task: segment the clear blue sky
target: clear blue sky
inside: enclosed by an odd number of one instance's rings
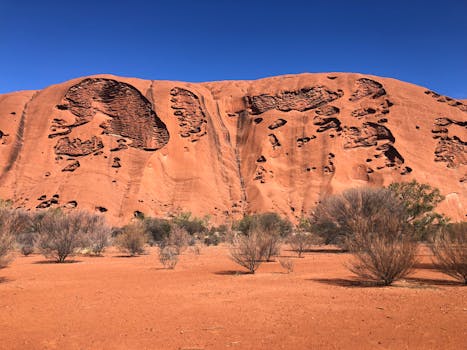
[[[0,93],[24,89],[38,89],[73,78],[92,74],[105,73],[149,79],[200,81],[235,79],[251,79],[289,73],[341,71],[366,73],[391,77],[425,86],[456,98],[467,98],[467,0],[343,1],[274,1],[236,0],[114,1],[84,0],[38,1],[0,0]]]

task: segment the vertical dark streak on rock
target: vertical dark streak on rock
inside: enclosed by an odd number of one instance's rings
[[[241,164],[240,149],[239,151],[240,145],[244,143],[243,135],[245,127],[245,123],[248,122],[249,118],[248,112],[246,109],[240,113],[237,119],[237,126],[235,150],[235,155],[240,182],[242,194],[242,206],[243,212],[245,212],[247,203],[247,196],[244,178],[242,174]]]
[[[27,109],[31,101],[35,98],[39,91],[35,92],[29,100],[29,101],[25,103],[20,119],[17,130],[16,135],[15,142],[11,151],[10,156],[5,167],[2,172],[0,176],[0,185],[4,180],[11,169],[12,169],[18,158],[22,148],[24,139],[24,132],[26,115]],[[16,191],[16,185],[15,188]]]
[[[214,141],[215,149],[216,156],[218,161],[221,165],[221,174],[224,184],[229,184],[229,179],[225,170],[226,168],[220,145],[219,136],[215,129],[213,121],[211,116],[206,107],[204,96],[200,94],[200,103],[201,107],[204,112],[207,122],[208,135],[212,136],[212,140]],[[225,126],[222,121],[222,119],[217,102],[216,103],[217,107],[217,111],[218,117],[222,132],[226,140],[230,145],[230,136]],[[229,185],[229,203],[233,203],[232,193]]]

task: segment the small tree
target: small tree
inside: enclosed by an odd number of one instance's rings
[[[83,248],[86,243],[86,236],[93,228],[95,220],[94,215],[81,211],[73,212],[66,214],[58,210],[52,210],[47,212],[42,216],[37,219],[38,234],[38,247],[45,257],[54,259],[57,263],[63,263],[68,256],[73,256],[78,248]]]
[[[419,183],[415,180],[408,182],[392,183],[387,187],[404,205],[408,216],[407,220],[412,227],[418,240],[425,240],[436,231],[438,227],[446,224],[448,219],[442,215],[433,211],[436,207],[444,198],[438,189],[434,188],[427,184],[423,184]]]
[[[144,248],[147,238],[144,227],[142,223],[138,221],[131,224],[125,226],[120,233],[116,236],[115,241],[116,246],[122,251],[127,253],[132,256],[144,253]]]
[[[349,264],[349,269],[360,277],[366,279],[372,280],[385,285],[390,285],[395,281],[406,276],[411,272],[416,259],[417,246],[410,231],[407,227],[404,216],[395,216],[384,212],[379,214],[379,217],[363,218],[355,218],[352,222],[353,234],[346,237],[346,244],[350,251],[354,256],[354,260]]]
[[[463,223],[450,224],[436,235],[433,243],[431,246],[432,251],[436,259],[435,264],[440,271],[461,281],[462,283],[467,284],[467,222],[461,222]]]
[[[246,268],[250,273],[254,274],[260,265],[263,258],[262,253],[262,240],[261,236],[258,232],[254,231],[244,235],[238,235],[232,239],[233,241],[230,247],[230,257],[233,261],[241,266]]]

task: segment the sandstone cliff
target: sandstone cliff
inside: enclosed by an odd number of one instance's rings
[[[25,91],[0,95],[0,198],[13,200],[17,207],[34,208],[61,207],[71,210],[78,208],[102,212],[115,224],[125,223],[138,211],[153,216],[163,216],[180,211],[190,211],[196,215],[209,215],[217,222],[228,221],[247,212],[275,211],[294,220],[309,213],[321,197],[354,186],[383,186],[395,181],[417,180],[438,187],[446,197],[439,209],[457,220],[466,219],[467,141],[467,104],[421,87],[391,79],[357,74],[331,73],[281,76],[252,81],[230,81],[203,83],[140,80],[104,75],[76,79],[38,91]]]

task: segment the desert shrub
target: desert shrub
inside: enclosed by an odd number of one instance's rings
[[[119,234],[115,237],[114,242],[117,247],[122,251],[127,253],[132,256],[144,253],[144,248],[147,238],[143,224],[139,221],[124,226]]]
[[[177,250],[178,254],[182,253],[189,245],[193,245],[190,243],[194,243],[193,239],[184,228],[174,225],[173,225],[169,234],[160,244],[161,248],[168,246],[173,247]]]
[[[200,244],[195,244],[190,247],[191,252],[196,255],[200,255],[201,253],[201,248]]]
[[[0,231],[0,269],[6,267],[10,262],[11,261],[10,252],[13,248],[14,244],[14,238],[9,232],[2,229]]]
[[[401,201],[405,208],[408,216],[407,221],[411,226],[418,240],[426,240],[448,222],[448,219],[442,215],[434,211],[435,207],[444,199],[439,190],[428,185],[419,183],[415,180],[409,182],[391,183],[388,187],[395,197]]]
[[[179,251],[177,247],[173,246],[166,246],[159,249],[159,260],[166,269],[174,269],[179,259]]]
[[[36,236],[37,238],[36,232],[32,231],[24,231],[26,232],[19,233],[16,237],[16,243],[22,255],[27,256],[33,253],[34,252],[35,244]]]
[[[233,224],[233,229],[237,230],[244,235],[247,235],[254,232],[257,237],[260,244],[261,256],[267,261],[271,261],[273,256],[280,254],[280,247],[283,240],[291,231],[292,225],[289,220],[281,218],[277,213],[264,213],[262,214],[246,215],[239,221]]]
[[[433,244],[431,246],[432,251],[436,259],[435,264],[438,269],[442,272],[459,280],[465,284],[467,284],[467,222],[462,222],[460,223],[451,224],[444,228],[435,236]]]
[[[11,216],[11,210],[4,208],[0,207],[0,269],[6,267],[10,263],[11,259],[10,253],[13,248],[14,244],[14,237],[11,233],[11,223],[12,225]]]
[[[394,196],[392,192],[386,189],[364,188],[348,189],[341,194],[327,197],[318,204],[311,219],[313,231],[323,239],[324,244],[334,244],[339,246],[346,251],[349,248],[346,246],[347,238],[355,233],[354,223],[356,219],[363,221],[374,222],[388,216],[393,216],[405,221],[407,220],[407,215],[404,207],[398,199]],[[380,213],[386,213],[382,217]]]
[[[309,249],[313,245],[320,244],[322,241],[320,237],[312,233],[303,231],[302,230],[298,230],[291,234],[288,238],[288,242],[290,246],[297,254],[299,258],[302,257],[303,252]]]
[[[262,241],[261,234],[255,231],[250,231],[247,235],[241,234],[236,236],[230,246],[230,257],[233,261],[241,266],[246,268],[250,273],[254,274],[257,269],[260,265],[263,258],[262,245]]]
[[[219,243],[224,242],[229,231],[229,227],[226,225],[220,225],[218,226],[214,226],[209,229],[205,234],[203,238],[204,244],[210,246],[208,245],[213,245],[217,246]]]
[[[157,244],[162,241],[169,236],[171,229],[171,224],[169,220],[156,218],[146,217],[142,222],[145,230],[148,236],[151,245]]]
[[[77,249],[85,247],[88,234],[92,231],[95,221],[95,215],[80,211],[70,213],[66,214],[58,210],[50,210],[43,215],[37,218],[36,225],[38,229],[38,247],[42,254],[47,258],[51,258],[60,263],[64,262],[67,257],[74,255]]]
[[[89,225],[84,236],[85,245],[91,254],[96,255],[101,255],[105,249],[110,243],[111,229],[108,225],[107,227],[104,217],[102,216],[93,215],[90,219]]]
[[[28,256],[34,252],[36,237],[37,239],[37,231],[34,224],[34,215],[25,211],[19,210],[11,211],[11,221],[12,225],[10,226],[12,235],[15,237],[16,246],[24,256]]]
[[[262,258],[266,261],[273,261],[273,257],[280,254],[280,250],[283,240],[277,231],[270,231],[268,232],[257,230],[257,234],[259,238],[260,249]]]
[[[234,223],[233,228],[234,229],[246,234],[254,230],[260,230],[265,232],[269,232],[273,231],[278,233],[282,238],[287,236],[292,230],[292,225],[290,221],[284,218],[282,218],[276,213],[264,213],[262,214],[245,215],[241,220]]]
[[[347,246],[354,257],[353,261],[348,266],[351,271],[362,278],[386,285],[390,285],[395,281],[406,276],[411,272],[416,259],[417,245],[410,229],[408,229],[404,214],[398,216],[391,212],[382,212],[377,216],[366,218],[357,217],[353,219],[351,223],[353,234],[346,236]]]
[[[294,268],[294,262],[292,259],[288,258],[280,258],[279,261],[280,264],[282,268],[283,268],[289,273],[293,272]]]
[[[191,213],[187,212],[179,215],[173,218],[173,224],[185,230],[192,236],[206,232],[208,229],[208,217],[202,218],[192,217]]]

